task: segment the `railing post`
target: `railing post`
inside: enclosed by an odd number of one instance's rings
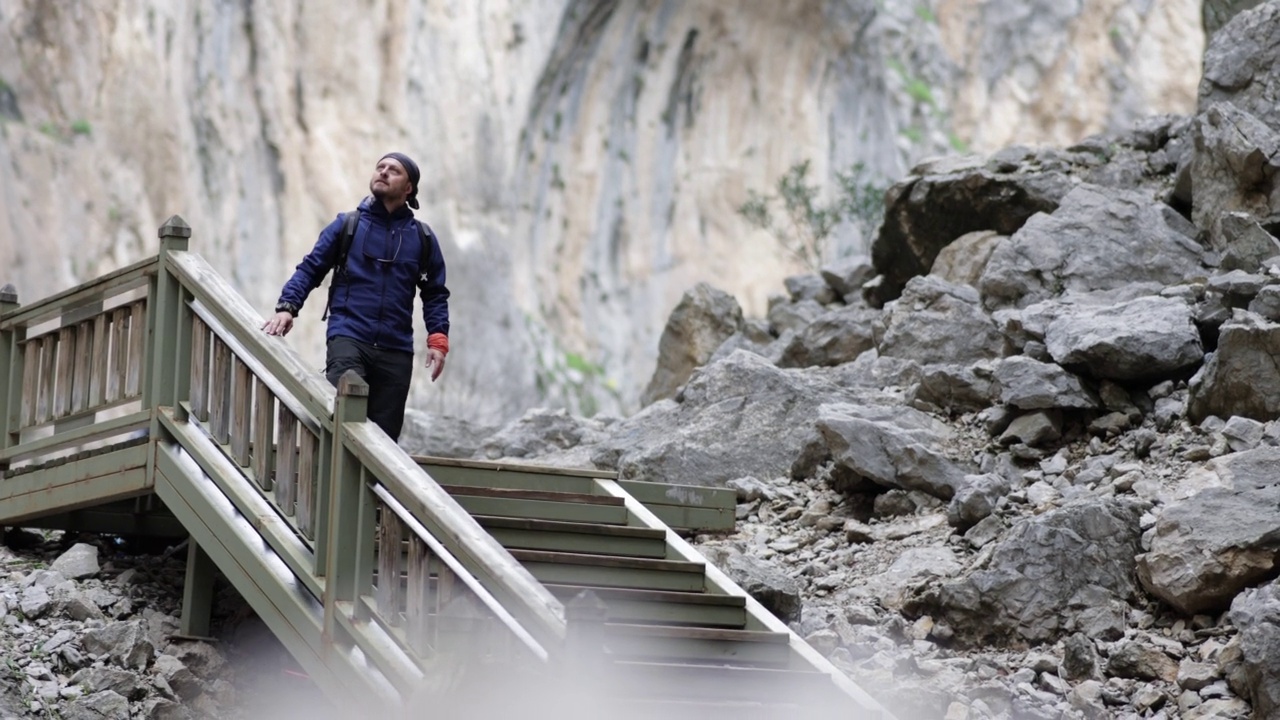
[[[19,411],[24,368],[24,354],[19,351],[18,344],[25,339],[25,330],[17,328],[0,331],[0,452],[16,444],[19,427]],[[0,291],[0,317],[19,308],[16,288],[11,284],[6,284]],[[6,469],[8,463],[0,459],[0,471]]]
[[[189,308],[185,312],[181,284],[173,273],[169,262],[171,253],[188,250],[191,228],[179,215],[173,215],[158,230],[160,242],[157,274],[149,287],[147,331],[148,346],[143,403],[144,407],[173,406],[179,419],[185,419],[184,414],[178,410],[178,401],[188,399],[190,385],[191,319]]]
[[[332,455],[330,466],[327,512],[321,514],[326,520],[327,549],[325,566],[324,609],[326,648],[341,638],[336,602],[352,602],[358,599],[360,583],[372,577],[374,533],[374,506],[369,492],[363,487],[362,466],[358,459],[344,447],[345,424],[367,421],[368,384],[355,372],[349,369],[339,380],[333,418]]]

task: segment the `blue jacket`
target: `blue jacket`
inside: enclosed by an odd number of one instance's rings
[[[360,216],[346,261],[346,273],[334,273],[336,285],[328,321],[327,338],[348,337],[380,348],[413,352],[412,314],[414,290],[418,290],[422,298],[424,323],[428,334],[449,332],[448,297],[445,262],[437,239],[428,229],[427,238],[430,246],[423,252],[421,239],[412,210],[405,205],[389,214],[380,201],[367,196],[358,209]],[[279,304],[301,308],[307,297],[320,283],[336,262],[344,215],[340,214],[321,233],[312,251],[302,259],[281,293]]]

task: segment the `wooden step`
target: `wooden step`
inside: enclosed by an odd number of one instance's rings
[[[591,589],[607,606],[607,621],[636,624],[657,624],[708,627],[743,628],[746,622],[745,597],[695,592],[681,592],[620,588],[588,588],[580,585],[546,584],[547,588],[562,601],[567,602],[584,590]]]
[[[785,670],[772,668],[634,661],[620,661],[611,665],[608,673],[615,686],[609,689],[620,698],[678,700],[700,700],[768,703],[782,705],[790,704],[845,707],[850,704],[827,674],[809,670]]]
[[[591,523],[583,523],[489,516],[475,516],[476,521],[506,548],[654,558],[665,558],[667,551],[665,531],[661,529]]]
[[[473,515],[478,515],[601,524],[627,525],[628,515],[623,499],[609,496],[598,496],[574,493],[562,493],[528,490],[517,490],[450,485],[444,487],[463,508]]]
[[[605,629],[605,646],[612,656],[619,659],[758,667],[787,668],[791,657],[790,635],[786,633],[717,628],[680,627],[628,624],[606,624]]]
[[[615,717],[628,719],[699,720],[847,720],[859,717],[846,708],[841,711],[808,706],[800,704],[739,701],[734,699],[714,700],[694,700],[634,698],[617,702]]]
[[[705,564],[692,562],[527,550],[511,550],[510,554],[524,565],[539,582],[597,587],[621,587],[645,589],[701,592],[705,590]]]

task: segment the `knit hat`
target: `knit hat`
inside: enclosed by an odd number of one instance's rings
[[[397,152],[389,152],[379,159],[393,158],[402,165],[406,172],[413,189],[407,197],[407,203],[411,208],[416,209],[420,207],[417,197],[420,175],[420,171],[416,163],[405,154]]]

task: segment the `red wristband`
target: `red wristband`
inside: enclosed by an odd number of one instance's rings
[[[439,350],[442,354],[447,355],[449,348],[449,343],[448,336],[443,333],[431,333],[427,339],[427,348]]]

